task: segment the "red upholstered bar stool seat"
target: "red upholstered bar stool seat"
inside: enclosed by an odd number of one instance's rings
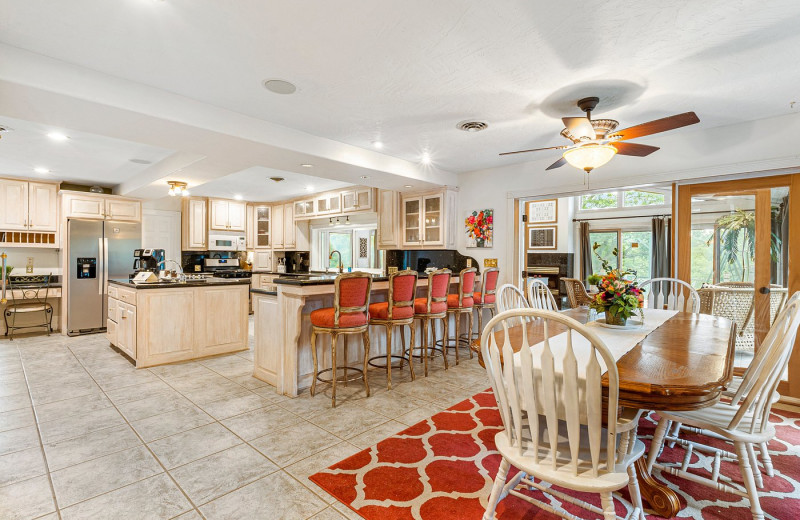
[[[446,334],[442,342],[446,354],[448,348],[455,348],[456,365],[459,363],[459,347],[466,346],[472,359],[473,355],[472,351],[469,347],[473,326],[474,294],[475,281],[477,276],[477,269],[473,267],[462,270],[459,275],[458,293],[448,295],[447,302],[448,309],[447,310],[448,315],[453,317],[455,324],[455,335],[452,341]],[[462,316],[467,318],[467,327],[463,336],[460,332],[460,324]]]
[[[414,299],[414,319],[419,320],[422,327],[422,338],[421,345],[415,347],[413,339],[406,354],[411,361],[412,357],[420,357],[424,365],[424,375],[428,376],[428,360],[431,353],[437,351],[442,353],[445,369],[449,368],[444,349],[436,348],[436,333],[435,320],[441,320],[444,332],[443,337],[447,337],[447,300],[450,283],[451,271],[447,269],[440,269],[428,274],[427,296]],[[421,354],[413,354],[413,350],[420,350]],[[428,342],[432,334],[433,341]]]
[[[492,318],[496,313],[496,293],[499,276],[499,269],[495,268],[488,268],[484,270],[482,277],[481,290],[473,293],[474,299],[474,308],[477,313],[478,323],[478,328],[477,332],[473,334],[473,338],[479,338],[482,333],[483,327],[483,319],[484,311],[488,310]]]
[[[310,395],[315,396],[317,381],[332,384],[332,406],[336,407],[336,382],[347,384],[348,381],[362,379],[366,390],[367,398],[370,394],[367,376],[367,368],[370,347],[368,331],[369,321],[368,311],[372,280],[371,276],[366,273],[356,272],[338,275],[335,280],[334,307],[323,308],[312,311],[310,318],[312,325],[311,342],[314,371]],[[347,335],[358,335],[362,337],[364,349],[363,368],[348,366]],[[319,371],[316,339],[318,334],[331,334],[331,367]],[[345,336],[342,360],[344,365],[337,368],[337,340],[340,335]],[[331,371],[331,379],[324,379],[320,375]],[[343,370],[343,375],[339,375],[338,369]],[[357,375],[350,376],[351,371]]]
[[[386,327],[386,356],[376,356],[369,359],[369,365],[379,368],[385,368],[387,372],[387,388],[392,389],[392,358],[400,359],[400,363],[398,368],[402,369],[405,361],[408,361],[412,380],[414,380],[415,376],[411,360],[406,356],[405,329],[406,325],[411,329],[410,345],[414,345],[415,339],[414,316],[414,302],[416,293],[417,277],[417,272],[412,270],[403,270],[390,275],[387,302],[372,303],[369,307],[370,325]],[[401,355],[392,355],[393,337],[394,326],[400,326],[402,347],[400,351]],[[377,364],[378,359],[385,359],[385,364]]]

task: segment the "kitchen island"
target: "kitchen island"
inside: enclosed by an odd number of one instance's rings
[[[109,280],[108,294],[107,337],[111,344],[131,358],[139,368],[244,350],[248,348],[249,280],[209,278],[204,280],[191,280],[185,283],[169,282],[134,284],[125,280]]]
[[[333,306],[334,286],[335,275],[313,275],[281,277],[272,281],[277,287],[277,292],[252,288],[255,326],[254,376],[276,387],[277,391],[288,396],[296,396],[303,390],[311,386],[313,371],[310,337],[312,328],[310,320],[311,312],[320,308]],[[370,327],[370,357],[386,354],[385,327]],[[370,303],[386,301],[388,293],[388,277],[374,275]],[[331,366],[330,338],[323,335],[316,340],[321,370]],[[349,366],[360,365],[363,361],[363,348],[353,346],[350,350]],[[417,285],[417,297],[426,296],[428,280],[426,276],[421,276]],[[450,284],[457,284],[458,276],[452,276]],[[344,359],[338,359],[337,366],[343,366]],[[417,343],[421,343],[421,334],[417,333]],[[399,352],[399,339],[395,348]]]

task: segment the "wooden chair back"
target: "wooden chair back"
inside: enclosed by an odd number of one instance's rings
[[[461,270],[459,274],[458,295],[458,301],[459,307],[472,306],[474,302],[474,291],[477,274],[477,269],[473,267]]]
[[[561,281],[564,283],[571,309],[572,308],[576,308],[590,304],[591,298],[586,291],[582,281],[574,278],[561,278]]]
[[[432,314],[432,303],[444,303],[444,309],[441,314],[446,313],[446,306],[447,298],[449,293],[450,281],[452,273],[449,269],[439,269],[428,274],[428,285],[426,307],[426,314]]]
[[[389,285],[387,298],[388,304],[388,320],[393,320],[393,312],[395,308],[413,307],[416,294],[416,289],[418,278],[418,273],[412,269],[407,269],[393,273],[389,277]]]
[[[660,309],[675,310],[681,312],[700,313],[700,298],[696,290],[689,284],[682,280],[674,278],[652,278],[640,284],[641,288],[646,290],[644,295],[645,299],[646,307],[652,309]]]
[[[557,312],[535,309],[517,309],[503,312],[493,318],[484,329],[481,339],[482,354],[499,409],[509,444],[534,459],[534,463],[551,465],[553,470],[570,466],[573,476],[585,476],[583,470],[589,466],[592,478],[602,472],[613,471],[616,461],[616,432],[619,380],[615,360],[601,339],[588,328],[577,321]],[[527,320],[535,320],[544,327],[544,340],[536,345],[528,344]],[[518,321],[522,321],[521,346],[516,360],[507,329]],[[603,373],[608,377],[607,430],[603,428]],[[549,329],[563,330],[560,325],[566,326],[567,330],[550,337]],[[559,443],[559,436],[565,434],[568,441]],[[568,451],[569,457],[559,457],[559,449],[562,454]],[[588,453],[580,448],[588,446]]]
[[[546,310],[558,311],[559,310],[555,299],[546,282],[539,278],[533,277],[529,277],[528,280],[527,297],[531,308]]]
[[[519,288],[512,284],[504,284],[497,290],[497,312],[500,313],[510,310],[525,308],[530,308],[530,304],[527,300],[525,295]]]
[[[488,268],[484,270],[482,277],[481,290],[481,303],[488,304],[494,303],[497,290],[497,284],[499,277],[499,268]],[[489,296],[491,301],[487,301],[487,296]]]
[[[339,328],[339,322],[341,314],[363,313],[365,317],[365,323],[369,322],[368,310],[371,291],[372,277],[369,273],[356,272],[337,275],[334,285],[335,292],[334,295],[334,326]]]

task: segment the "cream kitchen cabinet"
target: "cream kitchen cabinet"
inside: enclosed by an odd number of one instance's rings
[[[399,213],[400,201],[399,193],[392,190],[385,190],[381,189],[378,193],[378,206],[377,245],[379,249],[395,249],[400,247],[400,230],[398,214]]]
[[[264,270],[273,271],[273,252],[270,250],[256,250],[254,253],[254,261],[253,270]]]
[[[111,198],[105,198],[105,219],[119,221],[128,221],[137,222],[141,221],[141,202],[127,199]]]
[[[181,234],[182,250],[198,250],[203,251],[208,249],[208,217],[207,219],[208,207],[206,198],[183,198],[181,215],[182,227]]]
[[[412,196],[403,196],[401,205],[402,215],[402,242],[404,247],[445,248],[454,249],[458,222],[455,214],[457,201],[455,192],[451,190],[443,190],[443,191]]]
[[[141,201],[134,199],[99,194],[79,192],[62,192],[62,208],[65,218],[77,218],[141,222]]]
[[[56,232],[58,225],[58,205],[57,201],[58,185],[53,183],[30,182],[23,180],[0,179],[0,230],[9,231],[14,231],[18,230],[44,232]]]
[[[330,194],[325,194],[319,197],[315,200],[315,214],[319,216],[324,216],[330,214],[336,214],[341,212],[341,198],[340,193],[328,193]]]
[[[232,200],[222,199],[210,199],[210,229],[220,231],[246,231],[246,203]]]
[[[345,191],[341,193],[342,203],[342,213],[351,213],[365,211],[374,211],[373,202],[373,188],[360,188],[357,189]]]
[[[271,239],[273,249],[278,250],[284,249],[284,205],[276,205],[271,207],[271,222],[270,222],[272,234]]]
[[[315,202],[313,199],[298,201],[294,202],[292,208],[293,213],[293,217],[302,218],[307,218],[315,216]]]
[[[253,240],[255,249],[264,249],[273,247],[272,236],[272,207],[268,205],[258,205],[254,207],[254,225]]]
[[[283,204],[283,249],[288,250],[292,250],[296,249],[297,243],[297,230],[294,218],[294,210],[295,206],[292,204]]]

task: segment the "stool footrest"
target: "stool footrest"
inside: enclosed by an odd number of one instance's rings
[[[380,356],[375,356],[369,359],[368,362],[369,366],[382,369],[386,369],[386,364],[385,362],[386,358],[385,354]],[[390,355],[391,358],[399,359],[404,361],[407,363],[411,363],[407,357],[396,355]],[[391,367],[393,369],[402,369],[402,367],[399,363],[398,365],[392,364]],[[384,362],[383,364],[373,363],[373,360],[383,360]]]
[[[336,376],[337,383],[341,382],[342,383],[358,380],[364,379],[363,369],[352,367],[347,367],[347,372],[352,371],[357,373],[353,376]],[[324,378],[320,377],[323,373],[332,372],[333,370],[332,368],[328,368],[319,371],[316,379],[321,382],[326,383],[331,383],[333,379],[333,375],[331,378]],[[344,371],[344,367],[337,367],[337,371]]]

